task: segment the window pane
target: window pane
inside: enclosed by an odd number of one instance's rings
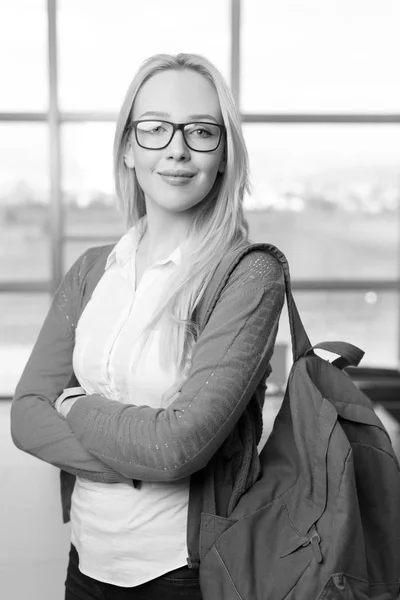
[[[112,152],[115,123],[110,123],[64,124],[62,132],[63,188],[64,192],[66,225],[66,233],[72,235],[105,236],[119,236],[123,229],[123,218],[117,209],[113,193]]]
[[[45,0],[14,0],[0,2],[0,55],[2,56],[1,77],[0,111],[25,111],[46,110],[48,101],[47,68],[47,22]]]
[[[0,280],[25,280],[50,279],[49,227],[49,195],[47,130],[46,126],[39,124],[26,124],[0,123]]]
[[[335,341],[339,340],[351,343],[366,351],[361,366],[377,366],[391,368],[398,368],[399,352],[398,344],[399,330],[399,297],[397,293],[376,291],[372,290],[366,293],[354,292],[304,292],[295,290],[293,295],[304,325],[312,344],[324,341]],[[287,364],[290,368],[292,361],[288,320],[286,309],[282,314],[277,341],[287,345]],[[334,358],[332,354],[328,359]]]
[[[0,298],[0,362],[1,366],[0,389],[0,395],[12,395],[16,385],[32,349],[44,320],[50,304],[50,297],[46,294],[19,294],[1,293]]]
[[[249,125],[243,127],[249,149],[253,188],[253,194],[247,205],[259,210],[249,214],[252,240],[275,243],[288,257],[293,278],[384,279],[398,277],[398,206],[400,195],[400,142],[398,126],[314,125]]]
[[[241,108],[246,112],[308,113],[319,112],[398,112],[400,100],[400,81],[397,75],[400,50],[400,37],[397,32],[400,19],[400,3],[396,0],[302,0],[281,0],[277,2],[266,2],[262,0],[247,0],[243,3],[242,16],[242,55]]]
[[[65,110],[100,109],[117,110],[121,105],[129,84],[141,62],[152,54],[160,52],[166,53],[193,52],[203,54],[213,61],[227,78],[229,73],[229,12],[230,2],[226,0],[204,0],[200,3],[183,0],[149,0],[145,2],[133,2],[129,0],[84,0],[59,0],[60,103]]]

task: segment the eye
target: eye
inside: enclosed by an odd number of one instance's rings
[[[192,124],[187,127],[187,131],[190,136],[201,138],[208,138],[216,135],[218,133],[214,130],[217,130],[217,128],[209,125],[201,124]]]
[[[207,129],[203,127],[202,128],[198,128],[195,132],[199,137],[208,137],[212,135],[213,135],[213,133]]]
[[[145,121],[138,123],[138,132],[145,134],[157,135],[164,134],[167,130],[167,124],[159,121]]]
[[[211,132],[206,129],[202,128],[200,128],[197,130],[197,134],[202,137],[207,137],[213,135]]]
[[[158,125],[154,127],[150,130],[153,133],[159,133],[163,131],[165,131],[165,129],[160,125]]]

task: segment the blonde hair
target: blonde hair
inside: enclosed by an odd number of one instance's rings
[[[232,249],[245,243],[248,239],[248,225],[243,212],[243,198],[249,188],[247,151],[242,133],[240,120],[229,88],[219,71],[203,56],[192,54],[180,54],[176,55],[158,54],[147,59],[142,65],[129,87],[118,118],[114,141],[114,174],[117,197],[128,227],[135,225],[146,213],[144,194],[138,182],[135,171],[126,167],[124,160],[133,105],[138,91],[145,82],[158,72],[169,70],[192,70],[206,77],[213,85],[217,93],[226,132],[225,156],[226,164],[224,173],[218,173],[212,189],[208,195],[199,205],[186,239],[182,242],[182,264],[168,281],[168,287],[154,316],[144,332],[146,340],[156,324],[160,324],[161,352],[160,356],[161,366],[175,364],[179,371],[183,370],[192,347],[198,336],[198,327],[193,317],[195,311],[211,278],[214,268],[223,256]]]

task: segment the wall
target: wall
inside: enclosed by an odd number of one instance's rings
[[[0,401],[0,507],[1,536],[0,553],[0,598],[10,600],[64,600],[64,584],[69,548],[69,526],[62,524],[61,506],[59,490],[59,474],[58,470],[20,451],[14,446],[9,432],[10,428],[9,421],[10,401]]]

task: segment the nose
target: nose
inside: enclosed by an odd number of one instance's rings
[[[174,135],[170,143],[166,148],[167,156],[176,160],[186,160],[190,158],[190,150],[186,144],[181,130],[177,130]]]

